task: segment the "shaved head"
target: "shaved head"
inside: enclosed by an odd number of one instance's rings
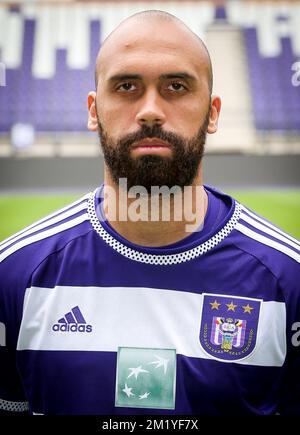
[[[161,22],[162,29],[165,24],[165,30],[172,27],[176,30],[178,41],[184,41],[187,47],[191,47],[194,51],[195,56],[198,56],[205,69],[210,92],[212,92],[213,80],[212,66],[210,56],[206,46],[199,36],[192,31],[185,23],[178,18],[168,12],[157,10],[146,10],[135,14],[127,18],[118,25],[108,36],[103,42],[98,54],[96,62],[95,76],[96,88],[97,88],[99,77],[102,71],[103,65],[106,62],[107,56],[112,56],[114,52],[114,48],[120,44],[129,49],[133,46],[135,42],[139,40],[140,30],[146,25],[154,25]],[[165,32],[162,30],[162,38]]]
[[[127,188],[142,184],[149,193],[151,186],[184,186],[191,185],[199,174],[207,133],[214,133],[217,129],[217,122],[221,104],[218,96],[212,96],[212,70],[210,57],[204,42],[179,19],[166,12],[153,10],[138,13],[124,20],[104,41],[97,57],[96,66],[96,91],[89,94],[89,124],[92,131],[98,130],[106,167],[107,178],[115,185],[120,178],[127,177]]]

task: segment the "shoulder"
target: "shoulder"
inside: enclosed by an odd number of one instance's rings
[[[295,238],[290,235],[268,220],[257,214],[248,208],[241,204],[236,204],[239,208],[239,218],[235,226],[230,239],[240,250],[255,258],[262,264],[282,283],[295,285],[295,279],[300,280],[300,242]]]
[[[31,274],[38,265],[48,256],[67,245],[71,240],[84,234],[89,230],[87,209],[89,199],[91,194],[87,194],[76,201],[50,214],[22,230],[0,243],[0,277],[1,287],[8,286],[12,282],[21,282],[25,285]]]

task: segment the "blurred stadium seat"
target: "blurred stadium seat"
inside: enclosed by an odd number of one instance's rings
[[[194,31],[206,41],[212,56],[215,77],[214,91],[223,97],[223,109],[220,121],[220,134],[209,137],[207,152],[238,152],[255,153],[270,152],[283,153],[287,152],[300,153],[300,88],[292,80],[292,65],[300,59],[300,2],[262,2],[222,1],[132,2],[81,2],[63,1],[33,2],[25,1],[3,2],[0,6],[0,60],[6,67],[6,86],[0,86],[0,157],[12,153],[10,145],[10,133],[15,123],[32,124],[36,132],[36,142],[31,149],[22,152],[40,155],[98,155],[97,138],[86,131],[86,97],[89,90],[94,90],[94,63],[100,43],[120,21],[136,11],[155,8],[169,11],[185,21]]]

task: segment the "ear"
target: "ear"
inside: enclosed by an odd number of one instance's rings
[[[218,121],[221,108],[221,100],[219,96],[212,96],[211,99],[211,106],[209,118],[209,122],[208,126],[207,131],[210,135],[216,132],[218,127]]]
[[[93,131],[97,131],[98,127],[98,122],[96,108],[96,92],[93,91],[88,94],[88,101],[87,99],[88,105],[88,125],[87,123],[88,130]]]

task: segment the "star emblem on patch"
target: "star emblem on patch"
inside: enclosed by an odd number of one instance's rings
[[[237,361],[248,357],[254,351],[256,344],[258,332],[260,311],[262,300],[231,295],[207,294],[203,294],[203,300],[201,316],[201,322],[199,338],[200,345],[206,353],[218,360],[230,362],[231,361]]]
[[[176,372],[176,353],[175,349],[159,349],[120,347],[118,350],[117,363],[116,386],[116,395],[115,406],[120,407],[131,407],[165,409],[175,409],[175,394]]]

